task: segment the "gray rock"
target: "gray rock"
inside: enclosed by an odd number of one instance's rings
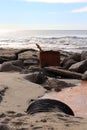
[[[81,60],[81,54],[79,53],[74,53],[70,58],[78,62],[82,61]]]
[[[73,64],[77,62],[80,62],[81,60],[81,54],[79,53],[75,53],[65,58],[64,59],[61,63],[61,66],[67,69],[69,67]]]
[[[16,71],[20,72],[22,69],[20,67],[16,66],[9,62],[3,62],[5,63],[1,64],[0,69],[1,72],[10,71]]]
[[[14,60],[9,62],[16,66],[18,66],[22,68],[23,68],[23,61],[21,60]]]
[[[24,69],[23,69],[21,73],[25,74],[37,72],[40,71],[38,72],[43,71],[43,69],[37,66],[33,65],[28,67],[27,67]]]
[[[70,60],[70,57],[66,57],[68,58],[64,58],[61,62],[61,67],[64,67],[67,61]]]
[[[87,80],[87,72],[86,70],[82,77],[82,80]]]
[[[74,84],[68,83],[64,81],[61,81],[55,78],[51,79],[50,79],[46,81],[43,85],[44,88],[48,90],[50,90],[54,89],[56,91],[60,91],[65,88],[70,87],[74,87],[76,85]]]
[[[81,54],[81,60],[86,60],[87,58],[87,51],[83,51]]]
[[[6,59],[0,56],[0,64],[2,64],[4,62],[8,61],[8,59]]]
[[[34,83],[41,84],[46,81],[47,77],[46,76],[43,72],[34,72],[36,73],[32,73],[24,77],[26,79]]]
[[[0,123],[0,130],[12,130],[5,124],[4,124]]]
[[[64,69],[68,69],[71,65],[76,63],[76,61],[72,59],[70,59],[66,61],[63,67]]]
[[[38,65],[39,63],[39,59],[37,58],[30,58],[25,60],[24,61],[24,65]]]
[[[35,66],[31,66],[27,69],[29,69],[31,73],[32,72],[38,71],[36,72],[40,71],[38,72],[43,71],[44,71],[43,68],[39,67],[34,65]]]
[[[87,60],[83,60],[85,61],[82,61],[72,65],[69,69],[71,71],[79,72],[80,73],[84,73],[87,69]]]

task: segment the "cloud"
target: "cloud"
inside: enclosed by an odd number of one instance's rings
[[[78,13],[87,12],[87,7],[85,7],[71,11],[74,13]]]
[[[87,2],[87,0],[23,0],[21,1],[32,2],[38,2],[51,3],[82,3]]]

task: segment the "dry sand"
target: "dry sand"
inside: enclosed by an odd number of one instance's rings
[[[3,99],[3,103],[2,101],[0,105],[0,110],[2,110],[2,112],[6,111],[10,111],[8,110],[12,111],[12,110],[17,112],[21,112],[25,111],[27,106],[28,106],[28,104],[31,99],[35,99],[39,97],[37,96],[41,96],[45,93],[45,89],[42,89],[44,88],[40,86],[32,83],[28,81],[23,78],[25,76],[22,74],[12,72],[14,73],[7,73],[3,72],[1,73],[0,74],[0,85],[1,89],[4,87],[8,87],[8,88]]]

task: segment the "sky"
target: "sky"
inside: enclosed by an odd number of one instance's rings
[[[35,30],[37,29],[41,30],[45,29],[58,30],[87,30],[87,0],[0,0],[0,31],[9,30],[27,30],[31,29]]]

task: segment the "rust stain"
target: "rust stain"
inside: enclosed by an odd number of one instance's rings
[[[60,66],[60,52],[56,51],[40,51],[40,65],[41,67],[52,66]]]
[[[82,117],[87,116],[87,81],[81,81],[81,83],[75,87],[68,88],[61,90],[63,91],[57,92],[51,92],[45,95],[44,98],[47,98],[59,100],[65,103],[71,107],[74,112],[76,116],[84,116]]]

